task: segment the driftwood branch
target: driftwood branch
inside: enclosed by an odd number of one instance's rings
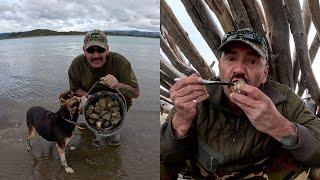
[[[167,98],[170,98],[170,94],[168,90],[163,88],[160,88],[160,95],[161,95]]]
[[[165,81],[171,86],[175,83],[174,80],[169,77],[164,71],[160,70],[160,78]]]
[[[261,5],[256,1],[258,0],[255,0],[255,7],[258,13],[260,21],[263,25],[265,31],[267,28],[264,12],[263,14],[263,9]]]
[[[316,54],[318,51],[320,44],[319,36],[316,33],[315,35],[312,42],[310,47],[309,50],[309,54],[311,62],[311,64],[313,64]],[[305,77],[304,79],[302,75],[298,84],[298,93],[296,93],[300,96],[302,96],[304,91],[305,91],[306,87],[305,82]]]
[[[311,20],[308,8],[308,0],[304,0],[303,5],[302,14],[302,18],[306,34],[308,35],[310,29],[311,21]],[[300,66],[298,58],[297,60],[297,55],[295,50],[294,49],[293,56],[293,76],[294,86],[296,86],[298,80],[298,76],[300,71]],[[303,79],[299,80],[302,81]],[[300,82],[299,84],[301,84]],[[301,89],[300,87],[299,89]]]
[[[205,3],[201,0],[195,1],[185,0],[180,1],[183,3],[185,7],[187,12],[191,18],[192,21],[212,51],[218,60],[219,58],[220,60],[221,53],[217,50],[220,45],[220,40],[222,36],[221,32],[219,31],[217,26],[212,19],[210,14],[206,7]]]
[[[160,78],[160,85],[166,89],[170,89],[171,88],[171,84],[170,86],[169,83]]]
[[[317,31],[318,36],[320,37],[320,13],[319,0],[308,0],[308,10],[309,8],[310,17],[315,27],[315,28]]]
[[[168,103],[173,104],[173,103],[170,98],[166,98],[165,96],[160,95],[160,99]]]
[[[320,91],[316,80],[312,70],[309,58],[307,42],[307,37],[304,28],[300,11],[301,11],[300,5],[298,0],[284,0],[285,4],[285,10],[288,20],[295,44],[299,45],[300,46],[296,46],[296,50],[300,65],[302,75],[306,80],[305,82],[308,90],[311,95],[311,96],[318,105],[320,105]]]
[[[232,15],[234,17],[235,21],[239,28],[239,29],[246,28],[252,28],[252,26],[246,10],[242,2],[243,1],[237,0],[228,0],[228,4],[229,4]]]
[[[186,60],[182,54],[180,50],[174,41],[170,36],[167,31],[162,25],[161,27],[161,34],[164,39],[168,42],[170,48],[174,54],[178,59],[180,62],[187,66],[188,66],[186,62]]]
[[[314,37],[309,49],[309,52],[311,63],[312,64],[318,51],[320,44],[320,40],[318,35],[316,34]]]
[[[242,0],[242,2],[247,12],[248,17],[250,21],[252,28],[259,33],[263,35],[265,34],[265,30],[264,32],[263,27],[259,17],[259,14],[256,8],[256,5],[254,4],[258,3],[254,1],[256,0]]]
[[[161,48],[168,58],[173,66],[178,70],[188,76],[189,76],[196,71],[188,67],[179,60],[178,59],[168,46],[162,36],[160,36],[160,46]]]
[[[162,58],[164,57],[160,58],[160,69],[167,74],[170,78],[174,79],[175,78],[185,77],[185,75],[184,75],[180,72],[168,62],[167,62]]]
[[[184,54],[189,61],[193,66],[200,74],[203,78],[207,79],[211,78],[215,76],[215,74],[211,68],[210,68],[206,62],[201,56],[189,38],[187,34],[183,29],[182,27],[174,15],[171,9],[164,0],[160,0],[160,20],[161,24],[165,27],[170,35],[174,40],[180,49]]]
[[[289,27],[287,21],[285,17],[285,13],[283,8],[282,1],[276,1],[262,0],[263,7],[265,12],[269,39],[273,54],[275,55],[274,61],[275,67],[276,80],[281,83],[285,84],[292,88],[293,88],[292,65],[289,46]]]
[[[237,25],[234,20],[231,14],[226,5],[224,0],[205,0],[209,7],[215,14],[221,24],[222,27],[225,32],[233,31],[237,29],[238,29]]]

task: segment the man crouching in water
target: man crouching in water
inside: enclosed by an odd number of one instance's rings
[[[132,69],[129,61],[123,56],[117,53],[109,51],[109,46],[104,32],[100,30],[92,30],[85,35],[83,49],[83,53],[75,58],[72,62],[68,70],[70,89],[75,92],[77,96],[89,96],[88,92],[96,82],[100,82],[105,85],[98,85],[93,88],[90,94],[101,91],[119,89],[120,91],[125,97],[127,104],[127,108],[131,107],[132,103],[132,98],[137,98],[140,93],[137,79]],[[120,134],[118,133],[110,137],[108,139],[109,145],[116,146],[120,145]]]

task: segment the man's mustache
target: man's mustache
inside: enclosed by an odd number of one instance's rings
[[[247,85],[248,83],[248,78],[243,74],[244,75],[240,74],[235,74],[237,75],[234,75],[230,78],[229,83],[233,83],[237,81],[239,80],[237,79],[243,79]]]

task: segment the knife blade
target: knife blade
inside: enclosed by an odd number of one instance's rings
[[[203,81],[199,84],[206,85],[234,85],[234,83],[223,82],[219,81],[205,80],[201,80]],[[176,82],[182,79],[183,78],[175,78],[174,81]]]

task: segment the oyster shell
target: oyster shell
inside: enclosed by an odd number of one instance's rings
[[[95,120],[99,119],[100,116],[98,114],[92,113],[90,115],[89,113],[89,118],[95,119]]]
[[[111,113],[107,113],[103,115],[102,118],[104,120],[109,121],[111,117]]]
[[[99,109],[103,111],[105,108],[106,110],[106,107],[108,103],[108,102],[107,98],[100,98],[98,102],[97,101],[96,106],[99,106]]]
[[[88,121],[90,122],[88,123],[94,124],[96,120],[91,118],[90,117]]]
[[[107,128],[111,127],[111,125],[112,125],[110,121],[106,121],[102,124],[102,128],[106,129]]]
[[[102,122],[100,121],[96,121],[95,124],[97,129],[100,130],[101,128]]]

